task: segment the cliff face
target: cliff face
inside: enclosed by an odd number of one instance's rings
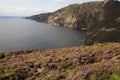
[[[43,14],[32,16],[30,18],[37,21],[42,22],[46,22],[53,25],[60,26],[65,26],[70,27],[75,29],[86,28],[88,27],[96,21],[98,21],[104,18],[101,17],[102,12],[101,14],[102,11],[103,13],[103,2],[90,2],[88,3],[80,4],[76,4],[70,5],[68,6],[58,10],[52,13]]]
[[[52,13],[46,14],[48,15],[46,16],[43,15],[47,15],[45,14],[33,16],[32,20],[33,19],[34,19],[40,22],[45,22],[54,25],[61,26],[65,26],[70,27],[74,29],[87,29],[87,35],[85,39],[85,42],[88,44],[92,44],[96,42],[108,42],[115,41],[120,42],[120,37],[118,37],[118,34],[120,34],[120,2],[116,0],[105,0],[102,2],[91,2],[80,4],[76,4],[70,5],[61,9],[58,10]]]
[[[97,21],[92,25],[88,28],[87,34],[86,41],[88,44],[92,44],[96,42],[120,42],[120,37],[118,37],[120,33],[120,2],[118,1],[110,0],[106,0],[104,1],[108,1],[103,4],[103,10],[102,14],[103,12],[102,18],[103,16],[103,19],[99,21]]]
[[[75,29],[86,28],[88,27],[96,21],[99,20],[103,19],[101,18],[102,19],[98,18],[102,13],[100,12],[104,11],[100,8],[102,8],[102,3],[100,2],[88,2],[90,3],[78,4],[74,4],[61,9],[55,12],[51,15],[50,15],[48,19],[48,23],[51,24],[61,26],[67,26]]]

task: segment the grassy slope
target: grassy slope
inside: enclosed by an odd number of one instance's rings
[[[87,34],[85,41],[86,42],[89,44],[97,43],[112,42],[120,42],[120,36],[119,38],[120,30],[120,23],[111,22],[111,23],[104,24],[98,23],[97,23],[89,28],[88,32],[88,36]],[[101,31],[99,30],[103,28],[110,29],[110,28],[114,28],[115,30],[111,31],[107,31],[109,32],[105,31]]]
[[[106,3],[103,8],[103,12],[104,14],[100,16],[104,18],[103,19],[102,21],[98,21],[89,27],[87,36],[85,42],[89,44],[97,43],[112,42],[120,42],[120,36],[119,38],[120,30],[120,21],[116,21],[116,17],[117,19],[120,15],[119,10],[120,12],[120,1],[110,1]],[[116,30],[110,31],[101,31],[99,30],[103,28],[108,29],[114,28]]]
[[[84,46],[69,48],[58,49],[52,50],[45,50],[45,51],[36,49],[34,50],[30,50],[32,49],[20,51],[8,53],[0,53],[0,80],[43,80],[120,80],[120,43],[106,43],[104,44],[97,44],[90,46]]]

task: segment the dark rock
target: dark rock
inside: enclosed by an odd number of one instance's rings
[[[34,68],[34,64],[31,62],[27,62],[25,63],[28,67],[33,68]]]
[[[6,58],[5,57],[5,55],[4,54],[0,54],[0,59]]]

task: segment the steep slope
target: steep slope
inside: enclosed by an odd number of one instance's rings
[[[0,53],[0,80],[120,80],[120,43],[107,43],[105,44],[97,44],[90,46],[84,46],[69,48],[60,49],[48,50],[45,51],[37,49],[32,49],[8,53]]]
[[[61,26],[65,26],[70,27],[74,29],[78,29],[87,30],[87,34],[85,39],[85,43],[88,44],[90,44],[102,42],[120,42],[120,37],[118,37],[120,34],[120,2],[116,0],[105,0],[101,2],[91,2],[80,4],[76,4],[70,5],[61,9],[58,10],[54,12],[49,15],[47,15],[47,18],[43,16],[41,17],[44,19],[34,19],[40,22],[45,22],[54,25]],[[39,16],[38,14],[37,17]]]
[[[65,26],[70,27],[76,29],[83,27],[87,28],[90,24],[93,24],[90,22],[96,21],[96,20],[98,17],[101,11],[104,11],[102,10],[103,2],[87,2],[89,3],[77,4],[73,4],[58,10],[50,14],[51,15],[44,16],[44,14],[37,15],[30,17],[31,19],[36,20],[40,22],[42,22],[44,21],[40,19],[42,18],[46,18],[47,16],[47,23],[58,26]],[[46,20],[45,21],[46,23]]]
[[[89,27],[88,31],[87,32],[86,42],[89,44],[92,44],[96,42],[120,42],[120,36],[119,38],[120,32],[120,2],[112,0],[108,0],[108,2],[105,2],[103,8],[103,13],[102,17],[103,15],[103,20],[99,21],[98,21]]]
[[[57,11],[56,11],[51,15],[50,15],[48,19],[48,23],[51,24],[61,26],[66,26],[76,29],[80,29],[84,27],[86,28],[90,26],[92,24],[98,19],[100,18],[98,18],[99,16],[100,11],[101,13],[102,3],[100,2],[90,2],[88,3],[80,4],[76,4],[70,5]]]

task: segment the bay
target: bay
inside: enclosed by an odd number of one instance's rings
[[[49,49],[54,49],[59,48],[72,47],[77,46],[84,45],[83,39],[84,39],[85,34],[80,31],[71,29],[67,27],[58,27],[43,23],[36,22],[36,21],[24,19],[22,18],[0,18],[0,52],[13,51],[20,50],[28,48],[32,48]]]

